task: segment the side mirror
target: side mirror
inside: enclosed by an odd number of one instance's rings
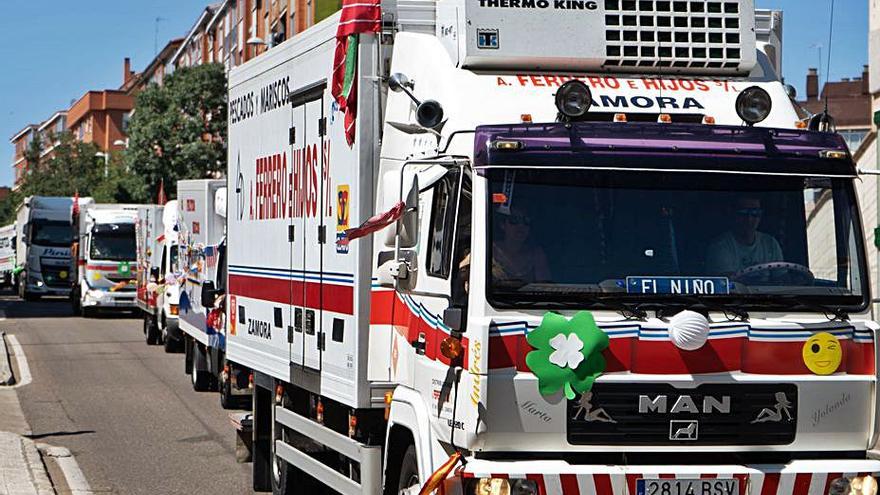
[[[217,295],[217,291],[215,285],[213,281],[203,281],[201,287],[201,303],[202,307],[207,308],[213,308]]]
[[[151,281],[157,283],[159,282],[160,271],[160,267],[156,266],[152,266],[154,267],[151,267],[149,272]]]
[[[414,248],[418,243],[419,211],[419,182],[417,177],[415,177],[405,200],[405,211],[399,222],[398,231],[400,239],[400,247],[404,249]]]
[[[409,291],[416,285],[417,265],[417,261],[416,252],[411,250],[400,250],[401,260],[396,260],[392,259],[385,262],[380,265],[377,270],[378,282],[381,287],[394,288],[404,291]]]
[[[30,224],[25,224],[23,225],[22,230],[23,237],[22,242],[25,244],[29,244],[30,230]]]
[[[450,328],[454,332],[461,332],[463,312],[461,308],[451,307],[445,309],[443,315],[443,321],[444,325]]]

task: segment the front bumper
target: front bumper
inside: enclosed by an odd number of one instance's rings
[[[114,309],[112,308],[123,309],[136,309],[135,292],[103,292],[99,295],[90,293],[94,291],[89,291],[83,296],[82,303],[83,307],[103,308]]]
[[[842,477],[851,478],[870,474],[876,477],[880,474],[880,460],[841,460],[833,459],[792,461],[786,464],[734,465],[644,465],[638,466],[580,465],[570,464],[564,461],[491,461],[476,459],[470,461],[453,476],[446,480],[446,495],[462,494],[464,484],[475,478],[530,479],[538,485],[538,493],[545,495],[637,495],[637,479],[685,478],[690,479],[739,479],[739,495],[826,495],[833,480]]]

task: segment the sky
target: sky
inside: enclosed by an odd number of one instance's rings
[[[61,109],[65,109],[88,90],[116,88],[121,84],[123,59],[130,56],[133,70],[141,70],[154,58],[155,18],[160,17],[158,44],[160,49],[170,39],[186,35],[208,2],[196,0],[87,0],[75,2],[56,0],[39,1],[6,0],[0,22],[0,58],[4,63],[0,84],[0,185],[11,185],[13,148],[8,140],[28,123],[39,123]],[[862,65],[867,63],[868,0],[836,0],[830,72],[825,68],[828,46],[828,32],[831,0],[756,0],[757,8],[783,9],[783,75],[803,97],[805,76],[808,68],[819,65],[819,45],[822,52],[821,78],[823,82],[827,71],[831,80],[861,75]]]

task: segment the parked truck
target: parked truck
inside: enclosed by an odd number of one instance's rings
[[[178,266],[177,231],[177,201],[170,201],[163,205],[143,205],[138,208],[136,228],[137,269],[136,288],[136,304],[143,314],[143,325],[146,342],[151,345],[163,344],[167,352],[171,352],[179,348],[180,336],[178,324],[180,271]]]
[[[25,300],[34,300],[46,295],[69,296],[71,289],[70,248],[73,238],[72,217],[75,201],[85,205],[91,198],[31,196],[26,198],[17,211],[16,230],[16,262],[20,269],[18,276],[18,295]]]
[[[232,366],[226,359],[225,293],[226,277],[226,203],[227,195],[226,180],[207,179],[178,181],[177,188],[180,264],[186,271],[186,281],[181,289],[179,324],[184,339],[185,359],[185,370],[191,377],[194,389],[198,391],[218,389],[222,407],[231,408],[242,405],[250,398],[247,370]]]
[[[76,233],[72,247],[72,262],[70,270],[74,275],[72,280],[71,303],[74,313],[89,316],[102,309],[125,310],[136,310],[135,300],[137,268],[136,254],[135,227],[139,205],[113,204],[101,204],[89,202],[82,205],[72,219]]]
[[[877,384],[877,325],[866,312],[870,299],[864,233],[854,190],[857,169],[842,137],[819,126],[827,117],[802,121],[779,75],[781,14],[754,10],[753,1],[608,1],[514,2],[441,0],[383,4],[379,32],[345,38],[337,52],[338,13],[229,73],[227,360],[253,370],[253,487],[287,493],[364,493],[697,495],[876,493],[880,463],[872,449],[880,433]],[[344,99],[332,97],[333,66],[346,68]],[[343,14],[345,25],[371,21]]]
[[[0,227],[0,286],[5,286],[10,287],[14,286],[14,276],[16,264],[16,255],[15,257],[16,242],[15,238],[16,234],[15,224],[11,224],[6,226]]]

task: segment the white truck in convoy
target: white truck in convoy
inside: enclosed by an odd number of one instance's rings
[[[15,254],[16,244],[15,238],[16,234],[15,224],[11,224],[6,226],[0,227],[0,285],[5,286],[14,286],[14,276],[16,264],[16,258]]]
[[[233,366],[226,359],[225,291],[226,277],[226,202],[227,196],[226,179],[180,180],[177,187],[179,229],[178,236],[179,264],[186,273],[186,282],[181,286],[179,324],[184,340],[186,373],[190,374],[194,389],[200,391],[216,388],[220,393],[221,406],[228,408],[243,405],[250,396],[247,371]]]
[[[18,295],[25,300],[35,300],[45,295],[52,296],[69,296],[71,290],[70,249],[73,238],[72,218],[74,202],[74,198],[64,197],[31,196],[26,198],[17,211],[16,228],[16,263],[21,269],[18,275]],[[90,202],[92,198],[78,198],[80,205]]]
[[[857,171],[843,138],[821,126],[826,116],[801,121],[787,88],[779,81],[781,13],[755,10],[753,0],[653,1],[617,0],[589,1],[428,0],[382,3],[381,31],[349,38],[347,66],[356,76],[345,119],[330,92],[339,13],[229,72],[227,359],[253,371],[253,488],[281,493],[320,493],[314,484],[342,493],[701,495],[876,493],[880,462],[871,451],[878,438],[877,325],[867,313],[870,297],[863,228],[854,190]]]
[[[178,324],[180,271],[178,267],[177,230],[177,202],[173,200],[163,205],[143,205],[138,208],[136,226],[137,273],[136,284],[136,305],[143,313],[143,328],[147,344],[154,345],[163,344],[167,353],[179,349],[180,335]]]
[[[72,247],[70,272],[74,275],[72,279],[71,303],[75,314],[90,316],[100,309],[131,310],[136,309],[135,301],[137,265],[136,258],[135,226],[139,205],[88,203],[82,205],[74,216],[73,221],[76,232]]]

